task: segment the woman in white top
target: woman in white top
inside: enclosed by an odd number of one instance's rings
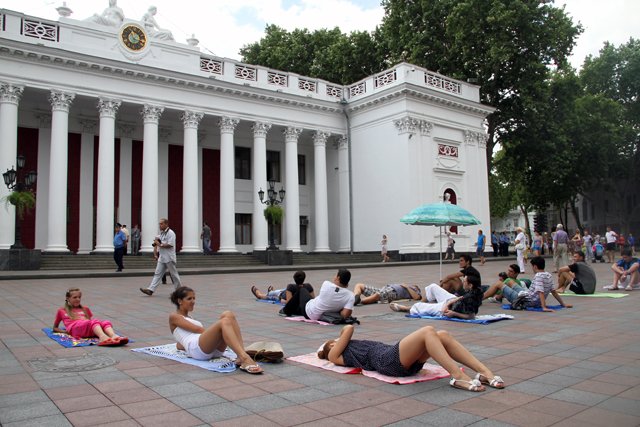
[[[517,257],[517,263],[520,268],[520,273],[523,274],[525,273],[525,266],[524,255],[527,245],[526,239],[524,231],[520,226],[516,228],[517,235],[515,241],[515,245]]]
[[[263,371],[245,351],[239,325],[232,311],[224,311],[217,322],[205,329],[201,322],[191,318],[189,314],[195,307],[195,292],[190,288],[181,286],[172,293],[170,298],[177,308],[176,312],[170,314],[169,319],[170,329],[177,342],[178,349],[185,351],[189,357],[199,360],[208,360],[216,357],[220,357],[228,345],[238,356],[236,363],[241,370],[251,374],[261,374]]]

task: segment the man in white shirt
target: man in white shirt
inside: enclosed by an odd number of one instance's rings
[[[335,313],[339,312],[340,316],[344,318],[351,316],[353,310],[355,299],[353,292],[347,289],[352,274],[346,269],[340,269],[335,277],[332,281],[325,281],[322,285],[319,293],[316,298],[312,298],[306,289],[300,289],[294,296],[285,306],[282,311],[287,315],[302,315],[308,319],[319,320],[324,313],[330,312]]]
[[[608,226],[605,234],[606,244],[606,254],[610,264],[614,262],[615,251],[616,249],[616,244],[618,236],[616,232],[615,232]]]
[[[164,274],[168,270],[171,276],[176,289],[181,285],[180,278],[176,266],[176,235],[169,227],[169,221],[165,218],[160,218],[159,225],[161,231],[160,235],[156,236],[153,244],[154,250],[154,256],[157,260],[157,264],[153,279],[148,288],[140,288],[141,292],[151,297],[159,284]]]

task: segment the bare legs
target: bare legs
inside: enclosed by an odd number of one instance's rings
[[[558,292],[565,292],[566,287],[572,282],[574,278],[573,274],[569,272],[564,271],[558,274],[558,286],[557,288]]]
[[[361,297],[362,293],[363,293],[366,285],[362,283],[357,283],[354,288],[354,294],[357,295],[361,295],[360,301],[361,304],[372,304],[377,303],[380,299],[380,294],[378,293],[373,293],[373,294],[366,297]]]
[[[494,374],[474,356],[461,344],[446,331],[436,331],[432,326],[426,326],[412,333],[404,338],[400,342],[399,349],[400,361],[404,367],[408,367],[417,361],[424,362],[430,357],[437,362],[457,380],[467,381],[471,381],[471,378],[458,368],[457,362],[466,366],[486,378],[493,378]]]
[[[107,327],[103,329],[99,324],[96,324],[92,329],[93,333],[97,336],[100,342],[102,342],[110,338],[118,338],[119,336],[114,331],[112,327]]]
[[[234,314],[230,311],[224,311],[220,316],[220,320],[208,328],[200,335],[199,342],[200,349],[205,353],[210,353],[215,350],[224,351],[228,345],[236,354],[242,366],[246,366],[255,364],[253,360],[245,351],[243,345],[243,341],[239,325]]]

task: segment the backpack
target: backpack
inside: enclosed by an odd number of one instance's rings
[[[341,324],[360,324],[360,321],[355,317],[351,316],[344,318],[341,316],[339,312],[325,312],[320,318],[319,320],[324,322],[329,323],[336,325]]]

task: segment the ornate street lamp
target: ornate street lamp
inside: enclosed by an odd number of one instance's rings
[[[268,205],[264,212],[266,218],[271,226],[269,232],[269,245],[268,250],[276,250],[274,232],[275,226],[281,222],[282,214],[282,209],[279,205],[283,202],[286,193],[283,187],[276,193],[275,186],[275,180],[269,180],[268,183],[267,198],[265,201],[265,193],[261,187],[258,193],[259,199],[262,203]]]
[[[24,248],[21,239],[21,221],[24,215],[24,210],[32,207],[35,202],[34,196],[30,189],[36,182],[37,178],[37,174],[34,170],[24,173],[23,169],[26,162],[25,156],[18,155],[16,160],[17,172],[13,167],[3,174],[4,183],[13,193],[6,197],[8,201],[15,206],[15,242],[11,249],[20,249]]]

